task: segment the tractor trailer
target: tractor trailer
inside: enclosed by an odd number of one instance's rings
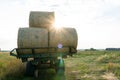
[[[38,69],[41,68],[46,69],[51,68],[55,69],[56,73],[60,70],[59,69],[63,70],[64,73],[65,67],[63,58],[66,58],[68,54],[69,55],[72,56],[73,54],[77,52],[77,43],[78,39],[76,30],[73,28],[66,27],[68,28],[63,27],[59,29],[56,29],[54,25],[53,26],[55,19],[54,12],[35,11],[32,11],[30,12],[29,21],[29,27],[21,28],[19,28],[18,33],[17,44],[17,48],[14,48],[10,53],[11,56],[14,56],[22,60],[22,62],[26,62],[26,74],[32,76],[34,76],[33,75],[37,77],[38,75]]]

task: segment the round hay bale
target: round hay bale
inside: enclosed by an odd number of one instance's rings
[[[23,48],[37,48],[33,50],[35,51],[35,54],[40,53],[62,53],[60,52],[65,53],[69,53],[70,50],[69,47],[73,47],[74,49],[71,50],[71,52],[75,52],[77,47],[77,34],[75,29],[73,28],[68,28],[54,29],[56,28],[50,29],[49,34],[48,33],[48,29],[42,28],[20,28],[18,32],[18,49],[19,47],[18,53],[25,54],[32,54],[32,49],[20,49]],[[40,48],[41,47],[43,48]],[[38,49],[39,48],[41,49]],[[56,49],[57,48],[59,49]]]
[[[77,43],[78,39],[76,30],[73,28],[61,28],[59,29],[51,29],[50,32],[50,38],[49,42],[50,40],[49,44],[50,42],[49,46],[51,47],[55,47],[62,48],[63,47],[64,49],[64,46],[67,47],[73,47],[76,51],[77,45]],[[66,52],[64,50],[62,51]]]
[[[31,13],[30,11],[29,22],[29,26],[32,27],[36,27],[41,28],[42,27],[47,28],[52,27],[52,26],[54,23],[54,12],[42,12],[36,11],[32,11]]]
[[[35,48],[44,47],[48,47],[48,31],[46,29],[42,28],[19,28],[18,35],[18,41],[17,39],[18,48]],[[21,49],[20,52],[17,53],[32,53],[31,49],[23,49],[25,50]],[[41,50],[38,52],[42,51],[44,50]]]

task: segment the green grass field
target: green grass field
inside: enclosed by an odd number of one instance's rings
[[[81,51],[74,55],[72,56],[74,57],[69,57],[65,59],[64,58],[65,64],[65,74],[66,80],[120,80],[120,51]],[[49,70],[45,71],[44,77],[40,75],[41,76],[37,79],[36,79],[33,77],[29,77],[25,76],[25,63],[23,63],[18,59],[9,55],[9,53],[4,52],[1,52],[0,55],[0,80],[58,80],[58,78],[56,77],[60,77],[62,76],[56,76],[54,71],[53,70]]]

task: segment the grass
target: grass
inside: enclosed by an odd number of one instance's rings
[[[64,59],[65,63],[65,74],[66,80],[120,80],[120,51],[82,51],[76,54],[72,57],[67,57],[69,58]],[[0,80],[36,80],[36,79],[32,77],[28,77],[24,75],[25,71],[25,63],[23,63],[18,59],[9,55],[9,53],[0,53]],[[49,70],[45,72],[43,76],[42,74],[37,80],[58,80],[58,77],[63,77],[61,76],[56,76],[53,70]]]
[[[68,58],[65,60],[66,64],[66,74],[67,80],[120,80],[120,51],[80,51],[82,52],[78,53],[72,57]]]
[[[20,77],[18,78],[23,77],[23,73],[24,73],[25,66],[20,60],[15,58],[16,57],[11,57],[8,52],[0,52],[0,80],[15,80],[17,79],[15,78]],[[18,79],[17,80],[21,80],[19,79]]]

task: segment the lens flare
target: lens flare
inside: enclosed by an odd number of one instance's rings
[[[62,44],[58,44],[58,48],[60,49],[64,46]]]
[[[61,57],[59,65],[59,67],[63,67],[64,66],[64,62],[62,58],[63,57]]]

